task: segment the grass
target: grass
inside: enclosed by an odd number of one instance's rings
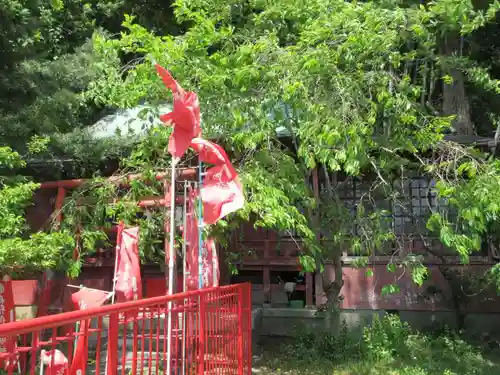
[[[387,316],[381,319],[376,319],[372,327],[365,329],[362,338],[353,338],[345,326],[339,335],[317,334],[302,332],[291,342],[278,344],[272,343],[264,344],[262,348],[263,358],[254,365],[256,372],[264,375],[277,374],[300,375],[317,375],[322,374],[343,375],[500,375],[500,362],[494,361],[495,354],[499,358],[498,354],[471,345],[454,332],[445,332],[438,335],[426,334],[414,330],[394,316]]]

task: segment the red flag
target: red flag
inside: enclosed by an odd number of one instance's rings
[[[64,354],[60,350],[56,349],[48,351],[42,350],[41,353],[41,361],[45,367],[44,374],[47,375],[64,375],[68,368],[68,361]]]
[[[132,227],[134,228],[123,229],[120,238],[120,242],[117,247],[117,270],[115,290],[117,301],[120,302],[135,300],[142,298],[142,284],[140,268],[140,263],[138,246],[139,240],[139,227]]]
[[[14,302],[12,286],[12,281],[10,276],[5,275],[0,282],[0,324],[4,323],[15,322],[15,317]],[[0,353],[12,353],[15,348],[15,336],[10,337],[0,337]],[[0,360],[0,366],[5,368],[8,364],[8,361]]]
[[[187,290],[195,290],[199,289],[199,253],[198,221],[195,214],[195,202],[196,194],[192,189],[189,193],[188,204],[188,210],[186,220],[186,259],[187,271],[189,275],[187,279]],[[219,285],[219,265],[215,242],[213,239],[209,238],[203,242],[202,262],[203,266],[202,283],[202,288],[217,286]]]
[[[194,138],[191,142],[191,147],[195,150],[199,157],[202,162],[212,164],[216,166],[225,165],[227,169],[228,178],[232,179],[236,177],[237,174],[230,161],[225,150],[221,146],[209,141],[199,138]]]
[[[230,213],[234,212],[243,207],[245,202],[242,187],[238,177],[231,179],[224,165],[208,169],[204,178],[201,190],[201,197],[203,204],[203,220],[204,224],[213,224]]]
[[[195,214],[196,194],[194,190],[190,187],[188,191],[188,203],[186,219],[186,228],[182,228],[185,232],[186,248],[186,270],[188,275],[187,280],[187,290],[198,290],[198,244],[199,240],[198,233],[198,221]]]
[[[173,130],[169,142],[168,150],[173,157],[181,158],[189,147],[191,140],[201,134],[201,117],[198,98],[195,92],[185,92],[179,84],[175,81],[167,70],[160,66],[156,65],[157,72],[160,74],[166,87],[172,91],[174,95],[174,103],[172,112],[160,116],[161,121],[173,124]]]
[[[95,307],[102,305],[109,297],[111,293],[104,291],[93,289],[88,289],[83,287],[79,292],[73,293],[71,297],[75,310],[83,310],[88,308]]]
[[[72,375],[78,375],[83,373],[83,370],[86,366],[85,353],[88,353],[88,330],[90,326],[90,320],[80,321],[79,334],[76,341],[75,350],[69,373]],[[88,308],[100,306],[110,297],[111,293],[99,290],[82,288],[79,292],[72,294],[72,300],[76,310],[83,310]]]

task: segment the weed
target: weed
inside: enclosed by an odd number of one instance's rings
[[[402,322],[397,316],[388,315],[381,318],[375,317],[372,326],[365,328],[361,339],[353,336],[344,322],[338,336],[327,333],[314,333],[303,330],[298,333],[296,339],[292,343],[282,346],[277,352],[274,344],[272,350],[266,352],[264,365],[270,372],[263,371],[263,374],[283,373],[301,375],[309,374],[364,375],[491,375],[500,373],[500,364],[493,362],[484,356],[480,349],[469,344],[456,333],[446,329],[439,334],[424,334],[413,329],[406,323]]]

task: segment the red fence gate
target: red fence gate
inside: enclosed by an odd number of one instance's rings
[[[15,341],[6,352],[0,354],[0,360],[8,373],[62,375],[78,375],[95,374],[118,375],[172,374],[179,375],[229,374],[242,375],[251,375],[251,284],[232,285],[93,308],[0,325],[0,340]],[[170,315],[172,324],[172,337],[168,346],[167,322]],[[61,358],[67,359],[67,365],[55,369]],[[170,346],[170,365],[167,359]],[[45,360],[41,360],[43,352]]]

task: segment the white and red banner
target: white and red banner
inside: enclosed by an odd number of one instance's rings
[[[204,259],[206,259],[204,265],[204,269],[207,268],[207,270],[204,276],[204,285],[211,287],[218,287],[220,278],[219,262],[215,240],[213,238],[209,238],[204,241]]]
[[[87,357],[84,353],[88,353],[88,330],[90,326],[90,320],[80,321],[80,326],[77,338],[72,362],[69,371],[70,375],[79,375],[84,373],[84,369],[87,365],[86,361]],[[83,310],[88,308],[100,306],[105,303],[107,299],[111,296],[111,293],[104,291],[93,289],[88,289],[83,287],[80,291],[72,294],[72,301],[76,310]]]
[[[188,200],[188,208],[186,220],[186,266],[188,274],[187,281],[187,290],[195,290],[199,289],[199,252],[198,221],[195,214],[196,194],[194,190],[190,189]],[[220,275],[218,258],[214,239],[209,238],[203,241],[202,262],[203,266],[202,283],[202,288],[213,287],[219,285],[219,279]]]
[[[156,63],[156,70],[161,77],[166,87],[172,91],[174,98],[173,111],[161,116],[160,120],[165,123],[172,124],[173,130],[169,141],[168,150],[173,157],[181,158],[189,147],[192,139],[201,135],[201,129],[200,125],[201,121],[199,103],[197,95],[193,92],[185,92],[181,86],[177,83],[166,69]]]
[[[12,284],[12,280],[10,276],[4,275],[0,282],[0,324],[7,323],[15,321],[14,299],[13,295]],[[0,353],[13,352],[15,347],[15,336],[9,338],[7,337],[0,337]],[[4,368],[7,365],[6,361],[0,361],[0,367]]]
[[[124,302],[134,300],[142,299],[142,281],[141,276],[139,252],[138,248],[139,244],[139,228],[137,227],[130,228],[123,229],[119,238],[119,244],[117,244],[117,267],[115,291],[116,295],[116,300],[119,302]]]
[[[58,349],[48,351],[44,350],[41,351],[41,361],[43,365],[44,369],[43,374],[48,375],[66,375],[68,368],[68,361],[64,354]]]

